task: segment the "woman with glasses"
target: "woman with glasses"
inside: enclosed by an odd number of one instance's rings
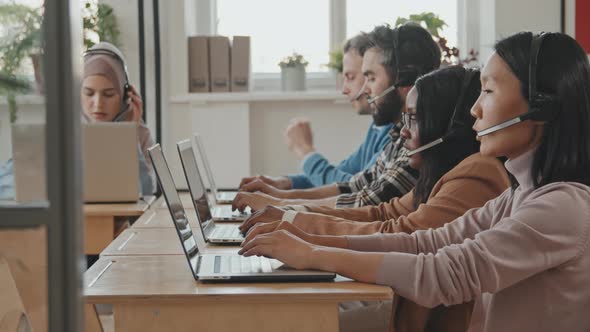
[[[404,233],[351,236],[332,236],[312,235],[295,229],[275,231],[249,238],[241,251],[245,256],[264,255],[276,258],[295,268],[312,268],[331,271],[362,281],[392,286],[395,293],[426,307],[458,304],[476,300],[469,331],[586,331],[590,326],[586,312],[590,302],[590,144],[590,65],[584,51],[574,39],[562,33],[533,34],[524,31],[498,42],[481,75],[482,90],[470,113],[476,118],[474,126],[481,144],[480,150],[483,155],[509,158],[505,165],[512,177],[512,187],[479,209],[473,209],[441,228]]]
[[[392,233],[402,232],[411,233],[417,230],[440,227],[462,215],[469,209],[483,206],[487,201],[496,197],[509,187],[510,183],[506,172],[501,162],[495,158],[481,155],[475,133],[472,128],[474,121],[469,112],[480,92],[479,71],[465,69],[457,66],[438,70],[418,79],[406,98],[406,108],[402,115],[404,126],[400,134],[405,140],[404,147],[410,151],[410,166],[420,172],[416,186],[412,191],[401,197],[379,205],[359,208],[340,209],[312,206],[302,207],[312,212],[285,211],[275,207],[269,207],[244,222],[244,231],[254,224],[259,223],[247,236],[247,240],[259,234],[284,229],[310,234],[331,235],[351,235],[372,234],[377,232]],[[400,298],[395,300],[394,323],[397,331],[428,331],[435,327],[437,331],[466,331],[473,303],[449,307],[439,306],[432,310]],[[350,321],[343,315],[343,330],[351,330],[344,326]],[[367,329],[366,323],[361,321],[358,326]],[[381,313],[386,322],[389,313]],[[263,225],[263,221],[272,221]]]

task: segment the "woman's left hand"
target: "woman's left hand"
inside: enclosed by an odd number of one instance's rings
[[[130,111],[130,121],[137,122],[135,123],[140,123],[142,119],[143,109],[143,102],[141,97],[137,91],[134,86],[130,85],[129,91],[127,92]]]
[[[313,254],[315,246],[307,242],[285,230],[278,230],[273,232],[259,235],[250,241],[246,243],[239,253],[244,256],[262,256],[274,258],[296,269],[307,269],[312,268]]]

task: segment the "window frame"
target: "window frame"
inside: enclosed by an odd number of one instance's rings
[[[82,286],[82,237],[83,221],[82,194],[81,129],[79,109],[81,36],[82,23],[78,0],[44,0],[43,36],[44,48],[43,68],[45,83],[45,117],[46,139],[45,143],[46,163],[47,200],[27,203],[15,203],[0,202],[0,231],[8,229],[20,230],[45,228],[47,243],[46,252],[47,262],[47,300],[46,307],[47,323],[46,330],[50,332],[73,332],[82,330],[83,315]]]
[[[196,13],[194,22],[187,21],[186,31],[194,34],[211,35],[217,34],[217,0],[185,0],[185,6],[187,12]],[[335,51],[341,48],[347,34],[347,1],[337,0],[328,0],[329,4],[329,52]],[[457,47],[462,50],[474,48],[473,38],[465,35],[470,33],[461,28],[471,25],[471,20],[467,22],[466,18],[473,12],[468,5],[468,1],[464,0],[457,0],[457,9],[458,43]],[[331,70],[327,72],[307,72],[307,88],[312,90],[319,89],[335,89],[337,76],[335,71]],[[252,72],[252,78],[254,86],[253,91],[280,90],[280,73],[274,73]]]

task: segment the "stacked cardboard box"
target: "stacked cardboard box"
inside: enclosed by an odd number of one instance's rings
[[[188,38],[189,60],[189,92],[193,93],[210,92],[245,92],[250,90],[250,37],[246,36],[234,36],[231,45],[228,37],[222,36],[192,36]]]

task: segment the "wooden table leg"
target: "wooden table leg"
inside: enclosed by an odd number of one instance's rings
[[[160,305],[156,303],[144,304],[145,303],[114,304],[115,331],[197,331],[240,331],[244,332],[265,331],[284,331],[335,332],[339,331],[338,318],[338,303],[311,303],[307,302],[291,303],[227,303],[228,298],[224,303],[215,300],[205,303],[194,304],[189,302],[181,303],[164,303]]]
[[[115,228],[115,218],[111,216],[92,216],[88,217],[85,217],[85,254],[90,255],[98,255],[111,243],[114,238]]]
[[[88,332],[103,332],[103,329],[101,323],[94,305],[92,304],[85,304],[85,314],[85,331]]]

